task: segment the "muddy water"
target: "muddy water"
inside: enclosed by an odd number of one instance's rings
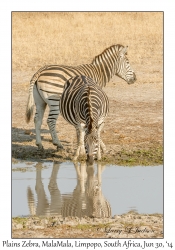
[[[39,215],[51,215],[74,216],[80,217],[85,216],[106,217],[116,215],[120,215],[134,209],[139,213],[145,213],[149,214],[156,213],[163,213],[163,166],[145,167],[141,166],[127,167],[110,165],[96,164],[93,166],[87,166],[85,162],[74,164],[71,162],[60,163],[46,162],[41,163],[35,162],[21,162],[12,165],[12,217],[20,216]]]

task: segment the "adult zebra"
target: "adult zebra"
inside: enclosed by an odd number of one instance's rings
[[[91,64],[88,64],[71,67],[72,66],[53,65],[45,66],[37,71],[32,78],[30,82],[29,94],[28,99],[26,110],[26,122],[28,123],[33,113],[34,102],[35,100],[36,109],[35,118],[34,118],[36,134],[36,144],[39,149],[43,149],[40,134],[40,130],[45,109],[48,103],[49,109],[49,113],[47,121],[48,125],[52,138],[53,144],[57,146],[57,149],[62,147],[61,143],[58,138],[55,128],[57,119],[59,114],[59,104],[60,98],[62,94],[64,85],[67,80],[76,75],[85,75],[91,77],[99,86],[104,87],[109,80],[115,75],[116,75],[123,79],[129,84],[136,82],[136,76],[134,72],[130,66],[128,58],[126,56],[127,51],[127,47],[118,44],[111,46],[98,55],[94,58]]]
[[[66,120],[76,128],[77,134],[77,140],[78,146],[74,158],[76,161],[80,153],[84,154],[86,148],[86,152],[89,163],[93,163],[94,156],[97,154],[97,159],[100,160],[101,156],[100,146],[104,152],[105,146],[100,137],[100,133],[102,128],[104,124],[104,120],[109,110],[109,103],[108,98],[105,92],[90,78],[82,75],[71,78],[65,83],[63,92],[60,101],[60,109],[61,113]],[[85,136],[83,135],[85,131]]]

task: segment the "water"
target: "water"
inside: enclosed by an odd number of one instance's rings
[[[104,217],[122,214],[132,210],[142,213],[152,214],[153,213],[163,213],[163,166],[145,167],[141,166],[133,167],[124,167],[120,166],[95,164],[87,167],[85,162],[80,164],[75,165],[71,162],[59,163],[48,162],[42,163],[31,163],[30,165],[25,162],[12,165],[13,170],[19,171],[12,171],[12,217],[20,216],[39,215],[53,215],[76,216],[80,217],[85,215],[89,216]],[[21,171],[22,169],[27,171]]]

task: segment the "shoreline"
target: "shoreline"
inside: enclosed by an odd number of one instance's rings
[[[100,162],[104,164],[118,165],[123,166],[146,166],[163,165],[163,146],[157,144],[155,148],[150,148],[134,150],[122,150],[117,152],[117,151],[112,152],[103,154],[101,159]],[[60,161],[58,162],[72,161],[72,157],[74,153],[68,148],[65,149],[57,152],[56,150],[51,149],[47,149],[42,151],[38,151],[36,146],[36,148],[32,150],[28,149],[28,147],[21,149],[17,146],[16,145],[16,150],[12,148],[12,164],[16,161],[24,160],[29,161],[39,161]],[[79,157],[78,161],[81,161],[86,160],[86,157]]]

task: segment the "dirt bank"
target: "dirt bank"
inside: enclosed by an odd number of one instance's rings
[[[12,238],[163,238],[163,216],[158,214],[149,215],[143,214],[139,214],[131,212],[121,215],[122,216],[117,215],[112,218],[87,218],[69,217],[65,218],[59,217],[48,217],[14,218],[12,220]]]

